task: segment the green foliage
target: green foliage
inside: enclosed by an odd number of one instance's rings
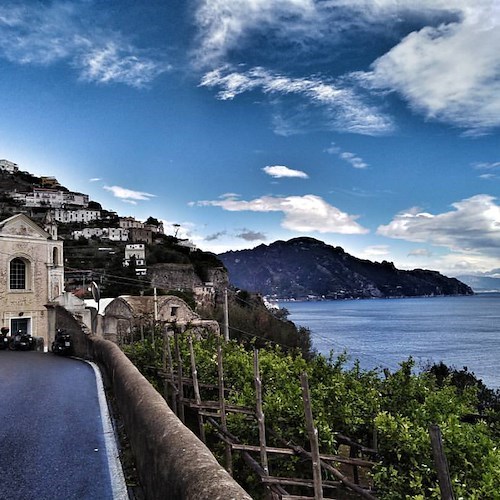
[[[157,218],[155,218],[151,216],[149,216],[145,222],[145,224],[159,226],[160,224],[160,223]]]
[[[278,317],[268,310],[260,297],[241,291],[235,297],[230,296],[228,311],[231,338],[259,348],[266,347],[271,343],[282,346],[286,351],[297,350],[301,352],[304,357],[309,358],[311,354],[311,338],[309,329],[302,327],[297,328],[294,323],[283,318]],[[205,312],[221,324],[225,323],[223,309],[220,305],[212,311]]]
[[[437,377],[429,370],[415,374],[413,359],[403,362],[398,370],[392,373],[385,371],[385,378],[377,371],[363,371],[356,362],[352,368],[346,368],[347,355],[343,354],[326,357],[318,355],[306,360],[300,353],[268,345],[258,351],[263,393],[263,404],[267,427],[274,430],[285,439],[305,448],[309,447],[305,427],[300,376],[305,371],[308,375],[314,419],[318,430],[321,452],[325,454],[339,453],[337,434],[344,434],[370,447],[374,429],[378,432],[378,462],[371,474],[379,499],[440,499],[440,494],[433,460],[428,428],[436,423],[441,429],[456,499],[500,499],[500,453],[495,424],[480,418],[476,423],[465,423],[466,416],[479,411],[480,386],[469,379],[467,384],[459,386],[453,385],[453,376]],[[255,392],[251,344],[234,340],[222,345],[225,386],[229,389],[226,399],[228,403],[249,408],[255,408]],[[216,385],[218,378],[217,354],[218,336],[193,341],[199,381]],[[155,385],[159,384],[150,366],[161,367],[163,339],[148,339],[125,348],[127,353],[142,371],[148,373]],[[272,457],[270,461],[271,474],[310,478],[311,464],[295,458]],[[258,444],[257,424],[239,414],[228,414],[228,429],[246,444]],[[236,477],[255,498],[261,498],[255,478],[236,455]],[[178,337],[185,377],[191,374],[187,333]],[[203,387],[202,400],[217,400],[217,392]],[[213,452],[222,460],[224,448],[214,442]],[[267,444],[281,446],[269,432]],[[171,338],[171,350],[175,352],[174,342]]]

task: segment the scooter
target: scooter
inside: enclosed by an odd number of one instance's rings
[[[9,345],[9,350],[23,350],[21,351],[33,350],[35,347],[35,339],[29,333],[19,330],[11,339]]]
[[[70,334],[65,332],[64,330],[58,329],[56,333],[55,339],[52,344],[51,349],[53,353],[60,355],[71,355],[73,348],[72,342]]]
[[[0,328],[0,350],[7,350],[9,347],[9,338],[7,335],[9,331],[9,328],[5,327],[1,327],[3,328]]]

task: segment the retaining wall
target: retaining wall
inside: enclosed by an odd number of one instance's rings
[[[97,337],[88,337],[92,357],[104,371],[112,387],[136,461],[138,472],[148,500],[164,499],[207,500],[251,500],[250,496],[240,487],[217,461],[207,447],[178,419],[161,396],[114,343]]]

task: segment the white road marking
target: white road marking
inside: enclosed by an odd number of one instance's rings
[[[103,426],[106,452],[108,460],[112,491],[114,500],[129,500],[128,493],[116,443],[114,430],[111,422],[101,374],[99,369],[94,362],[86,361],[94,370],[95,375],[102,422]]]

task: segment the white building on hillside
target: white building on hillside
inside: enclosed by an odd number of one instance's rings
[[[18,165],[12,162],[5,159],[1,159],[0,162],[0,170],[2,170],[6,171],[10,173],[14,173],[19,171]]]
[[[59,209],[54,209],[54,217],[58,222],[65,223],[88,223],[97,220],[101,219],[101,214],[100,210],[79,209],[75,210]]]
[[[144,223],[135,219],[134,217],[120,217],[119,220],[119,226],[122,228],[127,229],[136,228],[140,229],[144,228]]]
[[[127,229],[110,227],[112,228],[103,228],[103,238],[108,239],[111,241],[121,241],[123,242],[128,241],[129,236],[129,232]]]
[[[55,190],[51,189],[39,188],[34,188],[32,192],[24,193],[25,205],[27,207],[44,207],[61,208],[64,203],[64,196],[62,191]]]
[[[81,193],[75,192],[63,192],[63,202],[65,206],[72,206],[87,207],[89,203],[89,195]]]
[[[102,237],[104,233],[104,229],[102,228],[85,228],[82,230],[77,230],[72,232],[72,236],[74,240],[78,240],[80,237],[84,237],[86,239],[90,239],[93,237],[100,238]]]

